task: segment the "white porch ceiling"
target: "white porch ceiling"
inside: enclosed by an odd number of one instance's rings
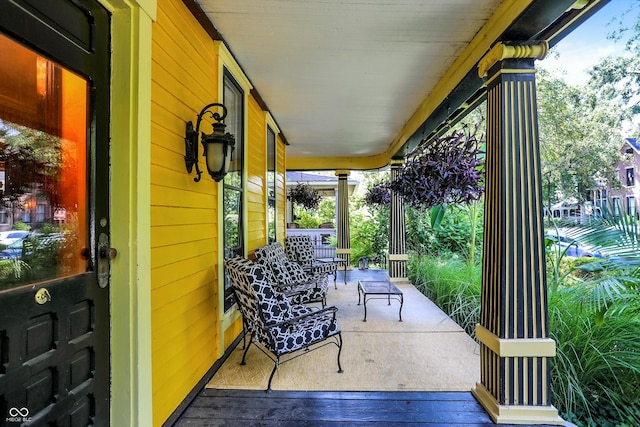
[[[290,157],[364,157],[385,153],[402,128],[459,55],[488,20],[501,1],[493,0],[198,0],[199,4],[225,40],[236,59],[260,94],[290,145],[287,152]]]

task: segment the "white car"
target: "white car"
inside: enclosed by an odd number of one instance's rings
[[[20,230],[11,230],[7,231],[0,232],[0,245],[8,246],[10,244],[22,239],[30,233],[28,231]]]

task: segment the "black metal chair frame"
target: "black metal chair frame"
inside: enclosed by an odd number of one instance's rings
[[[337,361],[338,365],[338,374],[343,372],[340,361],[342,346],[342,337],[336,323],[336,313],[338,309],[333,306],[320,309],[299,305],[290,305],[292,316],[280,322],[269,322],[260,302],[260,295],[255,291],[250,283],[237,283],[230,275],[233,294],[241,314],[243,325],[243,345],[244,351],[240,365],[245,365],[247,353],[252,343],[275,363],[268,381],[267,392],[271,390],[271,384],[276,371],[280,365],[328,345],[334,344],[338,347]],[[304,346],[291,349],[278,349],[274,336],[270,331],[283,327],[293,328],[308,319],[314,318],[331,325],[336,328],[332,332],[328,326],[323,332],[323,335],[305,342]],[[245,266],[256,266],[264,271],[264,267],[253,263],[245,259],[241,259]],[[257,311],[258,318],[256,322],[249,321],[256,315],[248,311]],[[255,304],[255,308],[244,305],[243,301],[254,301],[251,305]],[[249,344],[246,343],[246,333],[250,333]],[[266,338],[266,342],[262,342],[258,337]],[[282,356],[293,355],[283,360]],[[258,330],[264,331],[256,337]],[[285,295],[281,294],[284,298],[288,299]]]
[[[309,346],[303,349],[298,349],[290,352],[274,353],[269,350],[265,349],[263,345],[254,339],[254,334],[250,332],[250,337],[249,344],[244,349],[242,360],[240,365],[246,365],[246,355],[252,343],[257,348],[274,362],[274,366],[269,377],[268,383],[267,392],[271,390],[271,386],[272,380],[277,370],[280,365],[298,358],[328,345],[336,345],[338,349],[337,361],[338,365],[338,373],[343,373],[340,359],[342,347],[342,339],[341,332],[331,336],[324,336],[310,343]],[[293,324],[307,317],[317,315],[326,312],[332,312],[334,320],[337,307],[327,307],[280,323],[272,325],[271,327],[276,327],[287,324]],[[280,357],[297,352],[302,352],[284,360],[281,360]],[[246,337],[246,328],[244,334]],[[328,339],[332,340],[325,342]]]

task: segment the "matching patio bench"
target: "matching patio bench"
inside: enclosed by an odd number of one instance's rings
[[[331,261],[322,261],[316,258],[313,243],[310,235],[295,235],[293,236],[287,236],[284,241],[286,250],[286,255],[288,259],[297,263],[304,268],[309,270],[313,273],[324,273],[334,276],[334,285],[337,280],[337,273],[338,263]]]
[[[322,271],[306,271],[298,264],[290,260],[287,256],[282,245],[278,242],[274,242],[256,249],[254,253],[257,262],[266,268],[270,280],[278,291],[285,293],[291,299],[294,304],[305,304],[317,302],[321,302],[323,308],[326,304],[326,297],[328,290],[328,284],[327,273]]]

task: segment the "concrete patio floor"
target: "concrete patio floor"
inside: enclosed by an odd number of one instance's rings
[[[347,285],[343,281],[343,271],[338,272],[337,290],[331,282],[326,304],[338,306],[337,320],[343,335],[343,348],[341,360],[344,373],[337,373],[337,347],[327,346],[279,366],[272,383],[272,389],[299,391],[470,391],[480,379],[479,346],[453,321],[409,282],[396,284],[404,292],[404,303],[402,309],[402,322],[399,321],[399,302],[392,299],[390,306],[386,299],[372,299],[367,302],[367,321],[363,323],[364,307],[358,304],[357,280],[385,280],[386,270],[347,270]],[[208,384],[207,388],[265,390],[274,363],[254,346],[248,352],[245,366],[239,365],[243,351],[241,343],[230,355]]]

